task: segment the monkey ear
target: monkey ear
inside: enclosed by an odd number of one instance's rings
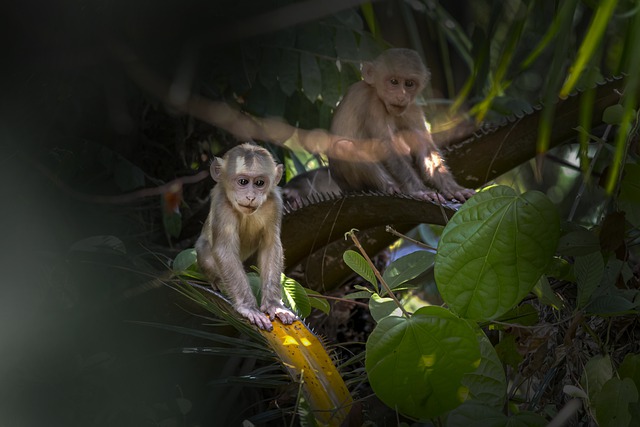
[[[275,187],[279,182],[281,179],[283,174],[284,168],[282,164],[278,164],[276,167],[273,186],[274,185]]]
[[[222,178],[222,170],[224,165],[224,161],[223,159],[218,157],[214,157],[214,159],[210,166],[210,173],[215,182],[219,182]]]
[[[362,71],[362,75],[365,82],[370,85],[374,85],[375,81],[375,67],[373,63],[369,62],[365,62],[363,65]]]

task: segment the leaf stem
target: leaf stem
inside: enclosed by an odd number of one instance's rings
[[[352,240],[373,271],[376,277],[380,282],[382,286],[388,294],[395,302],[405,317],[409,318],[409,314],[404,308],[400,302],[397,298],[393,293],[388,285],[381,275],[377,268],[376,268],[366,252],[361,245],[355,234],[354,230],[349,231],[351,232],[346,233]]]

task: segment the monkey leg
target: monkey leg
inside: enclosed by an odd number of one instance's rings
[[[262,287],[262,302],[260,308],[261,311],[268,314],[270,319],[273,320],[277,317],[283,324],[291,324],[296,319],[296,315],[282,304],[282,295],[281,276],[283,269],[283,251],[278,232],[273,232],[272,240],[263,242],[264,247],[259,253],[258,262],[260,266]]]

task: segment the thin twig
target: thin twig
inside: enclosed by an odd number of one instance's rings
[[[397,237],[407,240],[414,244],[423,248],[431,250],[436,251],[437,249],[423,242],[421,242],[412,238],[407,236],[400,233],[392,227],[387,225],[385,228],[385,231],[394,235]]]
[[[355,235],[355,229],[354,229],[347,233],[352,240],[373,271],[375,275],[383,287],[390,297],[394,300],[396,304],[400,309],[405,317],[409,317],[408,313],[394,294],[373,263]]]

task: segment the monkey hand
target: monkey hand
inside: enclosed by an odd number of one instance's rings
[[[439,203],[446,203],[446,199],[440,194],[436,192],[432,191],[420,191],[418,192],[412,193],[411,195],[420,199],[423,200]]]
[[[462,203],[466,201],[476,193],[474,190],[461,187],[451,192],[444,192],[445,197],[448,199],[454,199]]]
[[[263,305],[261,308],[262,311],[268,314],[270,319],[274,320],[277,316],[283,324],[290,324],[295,321],[297,316],[291,311],[282,305],[280,304],[275,304],[271,305]]]
[[[237,307],[236,309],[241,315],[249,320],[253,324],[264,330],[271,331],[273,327],[269,319],[264,313],[259,310],[255,308],[247,307]]]

